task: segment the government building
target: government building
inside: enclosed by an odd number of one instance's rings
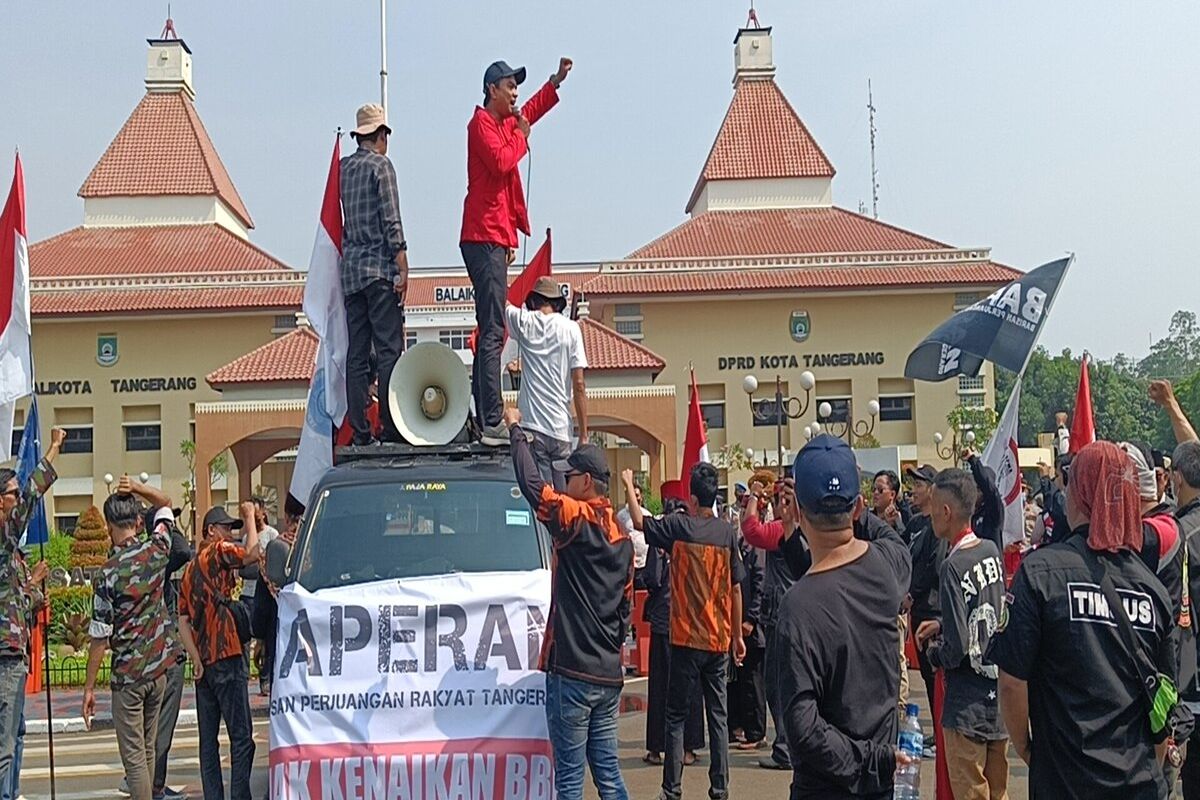
[[[583,328],[588,360],[589,425],[609,450],[613,466],[647,472],[652,485],[677,476],[693,368],[710,442],[726,483],[746,477],[746,462],[774,465],[790,459],[827,402],[822,426],[898,463],[941,462],[933,435],[948,431],[947,415],[956,405],[993,405],[992,374],[940,384],[915,383],[902,377],[906,355],[938,322],[1019,274],[991,260],[987,248],[958,248],[833,205],[835,168],[776,83],[770,28],[747,28],[735,36],[733,99],[685,206],[686,220],[623,258],[553,266]],[[108,478],[144,473],[179,503],[193,490],[198,509],[262,493],[279,506],[289,484],[317,342],[301,311],[305,274],[252,243],[252,219],[199,116],[192,80],[192,53],[183,39],[148,39],[145,93],[81,186],[83,224],[31,246],[33,337],[41,420],[69,431],[49,505],[55,527],[69,530],[79,512],[108,495]],[[406,342],[441,341],[471,361],[466,342],[474,323],[470,284],[461,266],[412,270],[406,310]],[[776,381],[787,398],[781,436],[777,431]],[[20,437],[25,411],[18,411],[13,448]],[[505,376],[509,390],[519,385],[519,372]]]

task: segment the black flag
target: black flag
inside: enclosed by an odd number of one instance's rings
[[[935,329],[910,354],[905,367],[905,378],[929,381],[942,381],[958,375],[976,376],[984,360],[989,360],[1014,372],[1022,370],[1039,334],[1072,256],[1042,265],[953,316]]]

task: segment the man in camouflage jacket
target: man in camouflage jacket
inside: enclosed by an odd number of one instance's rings
[[[171,550],[171,536],[159,529],[143,534],[143,509],[139,500],[131,494],[115,493],[104,502],[104,513],[113,546],[110,556],[93,579],[93,614],[89,631],[91,640],[82,714],[88,724],[95,711],[95,684],[106,648],[111,648],[111,678],[113,718],[118,744],[132,800],[153,800],[152,772],[156,757],[156,728],[166,684],[166,673],[177,661],[179,646],[164,598],[166,570]]]
[[[10,786],[14,752],[23,708],[25,679],[28,672],[29,614],[29,598],[26,592],[26,581],[29,576],[19,545],[37,502],[57,478],[51,464],[58,454],[66,432],[56,427],[52,432],[52,444],[22,489],[13,470],[0,470],[0,787]]]

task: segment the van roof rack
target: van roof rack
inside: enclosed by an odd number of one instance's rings
[[[509,457],[509,444],[496,447],[487,446],[475,441],[423,446],[404,443],[385,442],[363,446],[345,446],[336,448],[334,461],[336,465],[359,464],[369,465],[375,463],[417,458],[444,459],[448,461],[459,461],[471,459],[492,459]]]

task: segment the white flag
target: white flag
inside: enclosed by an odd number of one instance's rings
[[[999,493],[1004,502],[1003,542],[1007,545],[1024,540],[1024,500],[1022,492],[1022,481],[1018,456],[1018,428],[1019,404],[1021,384],[1017,382],[1009,399],[998,427],[983,453],[982,462],[994,470]]]
[[[23,172],[19,154],[16,158],[13,180],[9,196],[0,217],[0,445],[3,449],[0,461],[8,460],[12,437],[12,427],[18,399],[33,393],[33,383],[28,252],[27,247]]]
[[[342,237],[342,218],[340,204],[340,140],[335,145],[320,217],[306,281],[303,308],[310,324],[320,340],[290,490],[295,499],[307,505],[313,488],[321,477],[333,464],[334,432],[346,416],[346,363],[348,347],[348,333],[340,273]]]

